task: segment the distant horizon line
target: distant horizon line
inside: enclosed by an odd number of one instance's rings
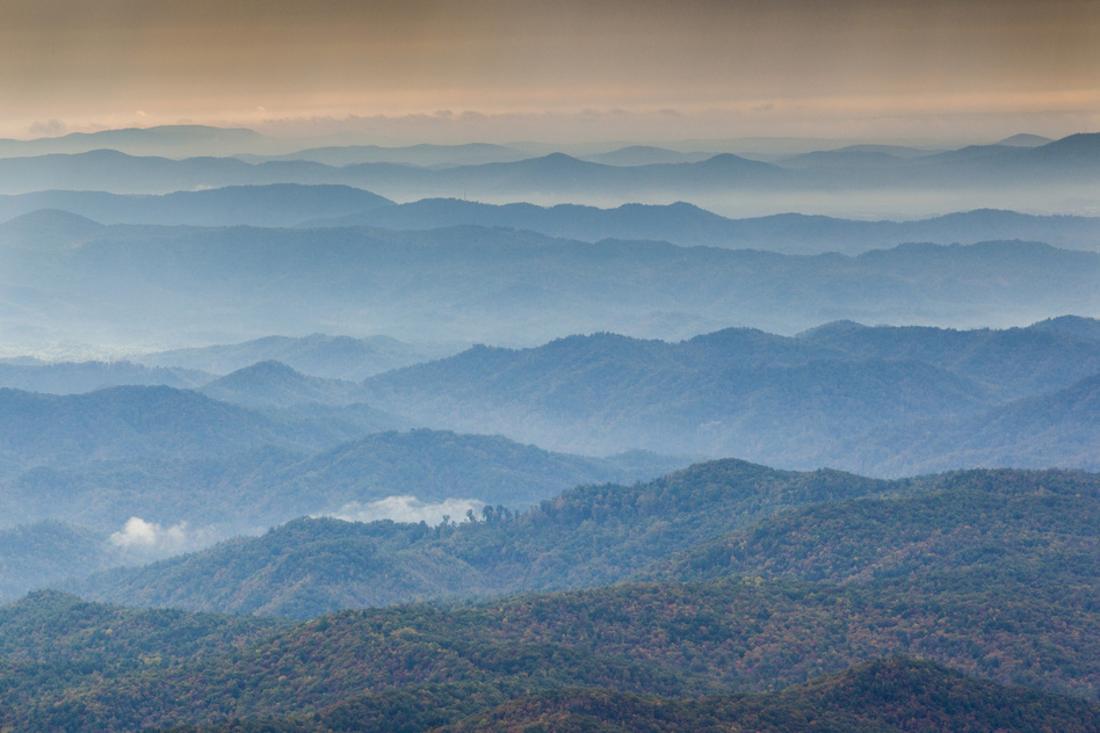
[[[485,136],[475,136],[434,139],[400,140],[364,131],[350,131],[313,134],[282,134],[264,130],[262,125],[254,125],[212,122],[204,123],[180,121],[176,123],[142,124],[136,122],[118,126],[101,126],[93,125],[59,131],[55,134],[11,134],[0,137],[0,143],[43,143],[122,133],[138,133],[158,131],[215,131],[223,133],[248,133],[269,142],[289,144],[299,142],[309,146],[287,152],[296,152],[314,147],[376,147],[386,149],[398,149],[425,146],[449,148],[478,145],[492,145],[506,147],[536,146],[549,148],[594,150],[602,146],[635,147],[664,147],[706,145],[725,146],[737,143],[788,143],[811,144],[886,145],[920,148],[935,150],[954,145],[963,146],[978,144],[994,145],[1018,137],[1034,137],[1054,141],[1075,135],[1095,133],[1100,131],[1083,129],[1066,133],[1045,134],[1023,129],[1007,135],[953,135],[943,136],[879,135],[769,135],[752,134],[699,137],[659,137],[611,135],[571,141],[542,138],[513,138],[493,140]],[[331,145],[313,145],[309,143],[331,141]],[[711,152],[704,150],[681,150],[677,152]]]

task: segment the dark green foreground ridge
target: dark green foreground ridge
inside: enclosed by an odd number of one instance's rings
[[[98,592],[117,601],[261,614],[222,615],[195,610],[135,609],[84,601],[66,593],[39,592],[0,610],[0,724],[16,730],[127,730],[198,726],[218,730],[465,730],[1098,731],[1095,705],[1100,698],[1100,475],[1062,471],[969,471],[897,481],[877,481],[834,471],[786,472],[734,460],[701,464],[648,484],[580,487],[520,514],[493,509],[479,521],[440,527],[300,519],[265,535],[131,571],[115,571],[96,578]]]

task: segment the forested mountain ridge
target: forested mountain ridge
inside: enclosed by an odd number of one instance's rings
[[[44,521],[37,524],[0,528],[0,599],[7,601],[21,596],[30,588],[53,584],[108,568],[121,562],[121,555],[109,546],[104,535],[90,530],[56,521]]]
[[[1100,439],[1100,374],[1084,379],[1061,390],[1018,399],[973,417],[937,422],[927,422],[887,429],[852,450],[867,464],[887,473],[944,470],[962,465],[1013,466],[1028,468],[1046,468],[1060,465],[1092,470],[1100,469],[1100,461],[1094,448]]]
[[[227,718],[281,721],[309,730],[427,729],[485,713],[527,696],[560,700],[580,687],[599,688],[594,694],[692,695],[781,688],[891,654],[914,654],[1005,683],[1068,691],[1095,699],[1098,675],[1092,634],[1081,630],[1097,621],[1084,596],[1065,607],[1052,600],[1061,581],[1032,574],[1009,583],[998,593],[952,590],[948,579],[927,592],[887,585],[858,589],[735,581],[685,585],[628,585],[571,593],[530,596],[465,607],[409,606],[328,616],[293,626],[170,611],[121,611],[56,595],[37,595],[0,612],[0,629],[8,641],[0,663],[19,675],[0,694],[6,721],[48,727],[77,724],[102,730],[130,729],[134,720],[163,727],[184,723],[216,725]],[[1096,713],[1088,703],[1020,691],[988,701],[1009,723],[1041,703],[1039,718],[1062,714],[1078,724]],[[973,698],[931,714],[951,731],[975,714]],[[903,665],[896,700],[907,700],[929,680]],[[875,699],[843,688],[836,698]],[[978,623],[994,607],[998,617]],[[819,698],[807,710],[821,713]],[[58,676],[58,661],[71,671]],[[115,635],[95,632],[116,627]]]
[[[637,340],[611,334],[567,338],[529,349],[474,348],[456,356],[368,378],[362,399],[403,412],[420,423],[466,430],[481,425],[520,439],[569,450],[586,444],[610,451],[629,446],[667,446],[685,452],[735,456],[799,468],[826,464],[884,476],[971,466],[1097,467],[1082,448],[1100,437],[1100,427],[1088,409],[1078,409],[1100,369],[1100,341],[1091,335],[1092,319],[1067,319],[1020,328],[963,331],[925,327],[868,327],[849,322],[833,322],[791,338],[749,329],[727,329],[675,343]],[[1039,437],[1029,448],[1019,442],[1028,432]]]
[[[116,387],[84,394],[60,396],[23,392],[7,389],[0,390],[0,462],[29,468],[47,463],[58,467],[84,460],[118,460],[171,455],[177,458],[208,458],[256,448],[266,444],[293,445],[297,440],[312,441],[255,413],[210,399],[191,391],[156,386],[152,387]]]
[[[0,733],[1100,733],[1100,38],[1100,1],[816,0],[294,1],[0,0]]]
[[[1066,316],[1015,328],[962,330],[912,326],[867,326],[850,322],[837,322],[823,325],[798,335],[798,340],[858,359],[908,359],[928,363],[975,381],[1002,399],[1019,398],[1070,386],[1080,380],[1100,373],[1100,319]]]
[[[1052,729],[1087,732],[1100,725],[1096,710],[1076,700],[1046,698],[1022,689],[1007,689],[972,679],[925,662],[894,658],[858,666],[845,672],[767,695],[673,699],[587,689],[576,689],[519,698],[440,729],[454,733],[495,730],[519,730],[540,726],[560,731],[598,730],[612,733],[644,730],[653,732],[751,730],[761,733],[822,733],[841,730],[851,733],[984,733],[991,730],[1022,731]]]
[[[112,531],[132,515],[172,524],[182,521],[242,528],[270,526],[304,514],[338,511],[345,503],[367,503],[392,496],[412,495],[422,501],[459,499],[519,506],[539,501],[579,483],[650,478],[687,463],[691,459],[636,453],[603,459],[555,453],[492,436],[460,435],[438,431],[408,431],[406,422],[364,405],[330,406],[308,405],[255,411],[189,391],[160,387],[121,387],[79,395],[59,396],[0,390],[0,502],[7,517],[24,517],[23,522],[54,518]]]
[[[577,487],[520,514],[490,506],[482,522],[434,528],[388,524],[361,524],[318,519],[300,519],[242,544],[236,542],[141,568],[114,571],[79,584],[80,593],[103,599],[127,598],[125,602],[224,611],[248,611],[305,616],[350,606],[373,606],[419,598],[461,596],[596,584],[620,580],[658,560],[724,534],[787,507],[889,490],[890,484],[831,471],[804,473],[782,472],[732,459],[697,465],[652,482],[630,486],[607,484]]]
[[[225,611],[247,611],[304,616],[349,606],[380,605],[408,600],[599,585],[639,577],[676,581],[734,576],[853,583],[929,582],[945,573],[974,573],[976,588],[986,587],[982,577],[1007,577],[1049,566],[1062,576],[1094,579],[1088,565],[1097,559],[1092,535],[1100,514],[1100,490],[1096,475],[1070,472],[968,471],[900,481],[876,481],[838,472],[785,473],[735,460],[697,465],[654,482],[629,487],[609,485],[577,488],[520,515],[489,507],[478,522],[434,528],[383,524],[360,525],[324,520],[300,520],[253,539],[134,570],[112,571],[78,587],[102,599]]]

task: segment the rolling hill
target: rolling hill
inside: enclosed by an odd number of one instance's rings
[[[262,361],[208,382],[198,391],[213,399],[254,408],[287,407],[308,404],[346,405],[355,402],[355,394],[357,387],[354,383],[305,375],[278,361]]]
[[[195,392],[164,387],[117,387],[84,394],[60,396],[22,392],[8,389],[0,390],[0,461],[28,468],[43,465],[61,467],[87,461],[130,460],[137,458],[216,458],[268,445],[308,445],[312,440],[255,413],[201,396]]]
[[[681,337],[746,322],[777,332],[797,332],[829,320],[846,319],[875,323],[934,323],[953,326],[1017,324],[1059,313],[1094,314],[1100,306],[1095,284],[1100,275],[1100,254],[1061,250],[1036,243],[1004,242],[959,246],[909,245],[847,257],[833,254],[804,257],[752,251],[678,247],[663,243],[609,240],[594,244],[501,229],[463,228],[417,231],[148,227],[111,226],[58,251],[0,247],[1,324],[36,341],[85,341],[92,334],[106,344],[147,343],[170,331],[181,341],[232,341],[277,333],[306,333],[345,330],[353,323],[364,331],[385,332],[405,341],[533,343],[562,335],[607,330],[643,336]]]
[[[215,538],[280,523],[302,514],[343,512],[348,515],[399,516],[401,509],[371,504],[392,497],[411,497],[410,501],[431,503],[454,499],[476,507],[486,502],[520,506],[539,501],[576,484],[650,478],[687,463],[688,459],[635,452],[603,459],[552,453],[492,436],[467,436],[435,431],[391,432],[409,423],[363,404],[330,406],[307,403],[289,407],[248,409],[188,391],[159,387],[121,387],[73,396],[57,396],[0,390],[0,514],[3,527],[55,518],[112,533],[133,516],[172,527],[182,522]]]
[[[600,730],[609,733],[744,730],[766,733],[822,733],[842,730],[851,733],[934,733],[982,733],[993,730],[1014,731],[1037,730],[1055,726],[1068,731],[1086,731],[1100,724],[1096,709],[1084,703],[978,681],[930,663],[894,658],[867,664],[776,693],[752,696],[673,699],[588,689],[576,689],[524,696],[441,728],[445,731],[523,730],[542,727],[565,731]]]
[[[781,460],[789,466],[816,462],[838,436],[864,433],[876,426],[910,418],[973,413],[987,405],[982,389],[970,380],[917,361],[856,361],[792,340],[734,328],[675,344],[605,335],[565,338],[535,349],[511,350],[480,347],[448,359],[380,375],[365,382],[365,400],[386,409],[400,407],[413,420],[467,431],[477,426],[549,445],[587,445],[606,451],[663,445],[685,452]]]
[[[1098,470],[1100,462],[1095,449],[1100,436],[1100,373],[1057,391],[1015,400],[974,418],[903,426],[885,431],[867,441],[861,452],[868,463],[890,473],[940,470],[961,465],[984,466],[1009,465],[1030,468],[1046,468],[1054,466],[1071,466],[1088,470]]]
[[[45,521],[34,524],[0,529],[0,602],[9,602],[23,595],[30,589],[41,588],[73,578],[84,576],[120,563],[122,558],[108,545],[106,536],[83,528],[55,521]]]
[[[497,608],[444,609],[421,607],[327,617],[293,626],[175,611],[135,611],[87,603],[59,594],[39,593],[0,611],[0,628],[6,641],[0,654],[9,682],[0,693],[0,722],[23,729],[93,728],[109,732],[144,727],[195,730],[361,731],[386,730],[492,730],[536,724],[563,730],[723,730],[739,724],[763,731],[941,731],[1036,730],[1048,725],[1069,733],[1093,730],[1098,708],[1088,701],[998,684],[937,665],[855,648],[822,664],[829,673],[788,669],[782,660],[766,668],[733,672],[733,690],[716,669],[675,665],[688,654],[721,650],[734,657],[745,642],[771,637],[776,651],[792,647],[780,624],[805,620],[790,616],[790,593],[722,585],[690,588],[634,587],[589,593],[517,599]],[[589,632],[597,619],[608,619],[616,634],[580,638],[561,635],[564,623]],[[724,616],[719,609],[743,611],[766,599],[769,618]],[[868,629],[876,643],[886,639],[868,620],[853,622],[852,635]],[[965,665],[966,649],[955,650],[954,665]],[[1014,676],[993,668],[997,680]],[[623,591],[633,592],[637,602],[630,605]]]
[[[855,255],[868,250],[919,241],[945,244],[1017,239],[1039,241],[1071,249],[1100,249],[1100,221],[1093,216],[1047,216],[989,209],[966,211],[917,220],[858,220],[790,213],[734,220],[686,203],[656,204],[629,203],[609,209],[568,203],[547,207],[527,203],[491,204],[462,199],[432,198],[397,204],[362,189],[339,185],[267,184],[245,185],[153,195],[117,194],[99,191],[38,191],[24,194],[0,196],[0,221],[45,210],[70,212],[104,224],[299,227],[305,228],[362,226],[414,230],[470,225],[528,230],[551,236],[595,242],[605,239],[662,240],[685,246],[762,249],[793,254],[816,254],[832,251]],[[30,228],[27,238],[42,233]]]
[[[215,127],[203,125],[163,125],[144,128],[111,129],[87,133],[76,132],[63,135],[25,140],[7,139],[0,140],[0,157],[12,157],[62,153],[67,154],[80,153],[109,148],[137,155],[160,155],[177,156],[231,154],[245,151],[263,142],[263,137],[257,132],[244,128]]]
[[[912,360],[930,364],[979,383],[1003,400],[1008,400],[1064,388],[1100,372],[1100,320],[1076,317],[1064,317],[1040,322],[1021,328],[960,330],[925,327],[870,327],[850,322],[836,322],[812,329],[798,336],[798,340],[857,359]]]
[[[359,381],[376,374],[417,363],[451,355],[459,350],[458,346],[407,343],[384,336],[374,336],[360,339],[322,334],[312,334],[304,337],[271,336],[235,344],[222,344],[135,355],[133,360],[152,366],[201,370],[215,374],[227,374],[263,361],[277,361],[308,375],[330,379]]]
[[[701,464],[646,485],[581,487],[522,514],[488,510],[481,522],[437,527],[385,523],[361,524],[330,520],[297,520],[258,538],[237,541],[142,568],[111,571],[73,587],[102,600],[216,611],[308,616],[350,607],[377,606],[419,600],[602,585],[630,579],[658,578],[669,582],[736,577],[828,582],[844,585],[906,583],[933,587],[946,572],[970,578],[979,586],[1055,567],[1065,577],[1093,578],[1089,567],[1096,558],[1094,528],[1100,508],[1095,475],[1060,472],[969,471],[913,480],[878,482],[838,472],[784,473],[734,461]]]
[[[452,498],[472,499],[485,504],[501,504],[514,508],[535,504],[575,485],[648,479],[685,465],[690,459],[652,454],[623,454],[602,458],[548,452],[535,446],[519,444],[498,436],[466,435],[443,431],[420,429],[403,432],[380,432],[315,455],[279,474],[268,501],[293,503],[293,496],[307,495],[312,503],[301,510],[337,509],[346,502],[367,502],[400,494],[412,495],[423,501],[441,501]]]
[[[975,210],[910,221],[864,221],[792,213],[741,219],[726,218],[684,202],[662,205],[626,204],[610,210],[572,204],[543,207],[522,203],[495,205],[455,199],[426,199],[418,201],[375,208],[341,217],[303,222],[301,226],[371,226],[395,229],[421,229],[465,225],[508,227],[554,236],[595,242],[606,238],[663,240],[686,246],[759,249],[796,254],[816,254],[832,251],[855,255],[865,251],[912,242],[959,243],[968,244],[999,239],[1042,241],[1071,249],[1100,249],[1100,219],[1080,216],[1038,216],[998,210]]]
[[[995,689],[923,663],[871,661],[898,654],[916,656],[991,680],[1097,699],[1094,515],[1099,510],[1096,475],[1050,472],[970,472],[887,484],[834,474],[792,475],[731,462],[704,466],[634,490],[580,489],[542,507],[538,518],[490,517],[483,523],[431,530],[413,525],[358,525],[355,543],[340,522],[297,522],[285,527],[287,555],[272,556],[260,539],[227,545],[223,555],[270,561],[270,576],[235,576],[244,563],[194,574],[192,590],[196,595],[220,583],[249,595],[269,577],[285,593],[302,576],[333,591],[348,580],[349,563],[400,562],[399,548],[422,542],[468,542],[469,559],[542,571],[547,565],[522,556],[552,534],[536,530],[540,521],[554,524],[557,539],[542,548],[576,553],[549,567],[572,568],[580,558],[613,567],[618,543],[648,548],[658,567],[677,554],[668,540],[679,535],[702,536],[744,518],[747,524],[706,551],[681,566],[689,572],[724,575],[702,583],[636,583],[451,606],[427,604],[335,614],[292,626],[166,611],[141,612],[87,604],[56,594],[38,594],[0,612],[0,658],[13,665],[2,708],[48,727],[69,719],[111,730],[138,716],[166,724],[257,717],[312,729],[363,729],[408,719],[412,730],[469,720],[471,725],[548,711],[569,716],[601,699],[625,705],[624,715],[654,714],[629,695],[712,696],[695,708],[687,700],[663,702],[683,715],[750,714],[762,700],[742,693],[781,688],[839,672],[845,680],[845,668],[870,662],[877,682],[866,689],[822,681],[778,694],[809,701],[801,714],[850,726],[866,715],[928,729],[916,700],[937,700],[962,683]],[[992,717],[1008,726],[1030,714],[1082,720],[1089,703],[1060,699],[1036,714],[1040,692],[1017,690],[1002,700],[950,704],[935,717],[949,731]],[[67,676],[21,674],[30,662],[95,671]],[[429,567],[406,556],[386,577],[417,578],[399,573]],[[305,591],[284,608],[306,617],[313,594]],[[27,702],[63,697],[96,704],[30,706]],[[511,537],[520,543],[509,551],[491,538]],[[235,642],[207,652],[210,642],[228,638]],[[580,534],[576,543],[560,531],[569,525]],[[585,708],[599,720],[612,708]],[[869,707],[870,694],[892,703]]]
[[[797,468],[829,465],[886,476],[962,467],[993,466],[1096,468],[1087,449],[1100,435],[1089,408],[1095,375],[1100,373],[1100,342],[1092,338],[1090,319],[1063,319],[1022,328],[963,331],[920,327],[868,327],[849,322],[831,323],[791,338],[745,329],[728,329],[677,343],[637,340],[606,334],[562,339],[531,349],[475,348],[453,357],[384,374],[365,381],[364,399],[383,408],[400,409],[417,422],[460,430],[489,429],[567,451],[587,444],[609,452],[626,447],[669,448],[690,454],[731,455]]]
[[[593,585],[621,580],[655,562],[786,508],[888,491],[888,484],[830,471],[802,474],[776,471],[730,459],[696,466],[649,483],[631,486],[603,485],[577,488],[521,514],[491,509],[483,523],[436,527],[384,523],[366,524],[324,519],[299,519],[258,538],[234,542],[139,569],[118,571],[91,579],[78,587],[81,592],[105,600],[125,598],[127,603],[231,612],[259,612],[303,617],[347,607],[384,605],[421,598],[435,598]]]
[[[126,361],[104,362],[46,362],[31,360],[18,363],[5,363],[0,360],[0,387],[25,391],[58,394],[73,394],[120,386],[165,386],[177,388],[192,388],[211,381],[211,375],[195,370],[175,368],[146,367]]]
[[[245,185],[206,189],[177,191],[158,195],[138,194],[118,194],[101,191],[46,190],[16,195],[0,196],[0,219],[7,219],[44,209],[67,211],[106,224],[220,226],[243,225],[276,227],[295,225],[306,220],[323,217],[339,217],[362,213],[377,207],[391,205],[389,200],[362,189],[338,185],[305,185],[282,183],[266,185]]]

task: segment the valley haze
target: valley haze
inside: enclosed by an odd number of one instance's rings
[[[1100,4],[1078,0],[683,2],[465,2],[10,0],[0,12],[0,651],[0,733],[465,733],[498,731],[704,733],[1100,733],[1100,82]]]

